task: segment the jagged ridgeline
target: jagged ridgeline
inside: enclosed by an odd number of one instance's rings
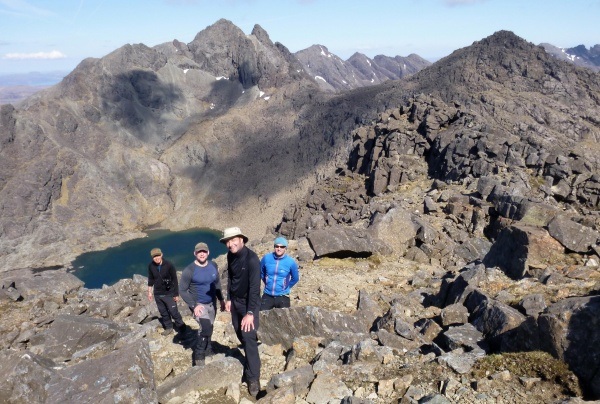
[[[38,93],[17,106],[5,105],[0,108],[0,236],[0,268],[5,271],[0,303],[6,315],[0,327],[3,383],[0,393],[23,401],[58,402],[67,395],[83,402],[106,392],[147,402],[196,397],[198,383],[234,397],[241,365],[234,355],[238,343],[221,316],[215,321],[221,351],[208,373],[191,369],[184,348],[160,337],[153,304],[143,298],[147,280],[139,275],[100,290],[88,290],[66,270],[44,271],[47,266],[64,267],[81,252],[101,249],[141,235],[143,230],[157,225],[169,229],[242,227],[259,253],[270,251],[274,233],[286,235],[303,271],[293,309],[262,314],[260,330],[269,397],[275,402],[279,394],[318,402],[328,393],[331,400],[375,394],[384,401],[421,400],[434,385],[435,394],[457,400],[508,394],[512,401],[542,402],[571,396],[600,398],[600,352],[598,283],[600,81],[597,73],[554,59],[542,49],[502,30],[427,67],[411,56],[414,72],[368,87],[361,54],[347,63],[364,75],[347,91],[334,85],[344,82],[320,72],[313,71],[257,25],[249,36],[228,21],[221,20],[201,31],[188,45],[177,40],[150,48],[142,44],[125,45],[101,59],[86,59],[58,85]],[[380,78],[398,68],[400,62],[379,58],[373,66]]]

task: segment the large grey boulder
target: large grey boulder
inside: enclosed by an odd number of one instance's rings
[[[520,279],[530,272],[531,266],[536,268],[560,262],[564,259],[564,247],[558,242],[545,230],[539,227],[524,225],[517,223],[503,229],[485,257],[484,262],[486,266],[497,266],[506,272],[507,275],[514,279]]]
[[[231,383],[239,383],[243,372],[243,367],[239,359],[231,357],[225,357],[225,358],[213,361],[202,366],[193,367],[162,384],[157,388],[158,401],[164,403],[176,398],[184,396],[192,391],[215,390],[228,387]]]
[[[366,257],[376,253],[390,254],[391,250],[383,241],[378,239],[368,230],[341,226],[333,226],[326,229],[321,229],[310,231],[307,236],[309,242],[317,257],[331,256],[332,257]]]
[[[27,351],[20,352],[7,350],[0,350],[0,402],[7,403],[43,403],[47,402],[48,395],[44,387],[56,377],[55,364],[49,360]]]
[[[489,346],[484,339],[483,333],[471,324],[467,323],[459,326],[452,326],[442,333],[444,346],[448,351],[454,351],[458,349],[463,349],[466,351],[475,351],[481,354],[486,352],[489,350]]]
[[[12,285],[24,299],[45,298],[49,298],[62,304],[65,295],[74,293],[83,287],[84,283],[78,278],[72,274],[67,272],[63,269],[49,270],[20,269],[8,272],[2,277],[2,287]]]
[[[338,402],[345,397],[352,394],[352,391],[340,380],[338,376],[330,373],[319,373],[311,385],[310,390],[306,397],[306,402],[313,404],[326,404],[332,402]]]
[[[444,279],[441,286],[439,299],[442,307],[458,303],[463,303],[467,296],[481,284],[487,280],[486,270],[483,264],[478,264],[472,263],[462,269],[457,277],[448,279]]]
[[[259,337],[262,342],[269,345],[280,344],[286,349],[291,348],[295,338],[308,335],[327,338],[331,340],[336,339],[345,342],[359,341],[370,329],[363,319],[344,313],[328,311],[317,307],[305,306],[307,307],[294,307],[287,309],[274,309],[260,312],[260,320]]]
[[[541,345],[543,349],[558,358],[564,360],[586,385],[593,398],[600,399],[600,296],[589,296],[585,297],[573,297],[565,299],[551,305],[537,318],[541,337]]]
[[[94,318],[86,316],[59,315],[47,330],[37,334],[30,339],[30,350],[35,353],[56,361],[70,361],[76,353],[91,349],[106,352],[111,351],[113,346],[118,338],[126,332],[126,329],[109,320]]]
[[[18,352],[0,351],[0,401],[15,403],[55,403],[66,402],[91,403],[107,403],[123,402],[139,404],[157,402],[156,388],[154,380],[153,365],[147,340],[137,339],[101,357],[94,358],[69,366],[61,366],[46,358],[29,351]]]
[[[402,255],[407,251],[407,249],[415,244],[415,238],[419,226],[413,220],[413,213],[399,207],[395,207],[385,213],[377,212],[374,215],[368,228],[373,232],[374,236],[382,240],[392,248],[395,253]]]
[[[108,403],[123,402],[141,404],[153,402],[157,402],[156,388],[153,373],[154,369],[148,341],[144,339],[138,339],[100,358],[90,359],[68,367],[59,372],[60,376],[47,386],[48,396],[47,403],[53,403],[64,402],[67,397],[69,402],[88,403]]]
[[[468,297],[465,302],[465,305],[471,314],[470,321],[484,336],[486,340],[495,346],[499,345],[503,337],[510,331],[520,326],[526,320],[525,316],[515,309],[503,303],[489,297],[475,289]]]
[[[584,226],[561,215],[555,217],[548,225],[548,233],[557,240],[569,250],[582,253],[586,253],[600,241],[600,233],[587,226]]]
[[[295,396],[300,396],[307,393],[310,385],[314,379],[315,376],[311,365],[305,365],[298,368],[286,371],[273,376],[266,387],[267,392],[268,392],[285,387],[291,387]]]

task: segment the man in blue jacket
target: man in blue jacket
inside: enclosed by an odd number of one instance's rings
[[[290,256],[286,254],[288,243],[284,237],[277,237],[274,241],[274,251],[265,255],[261,261],[261,278],[264,284],[264,288],[261,303],[261,310],[269,310],[273,308],[290,308],[290,290],[299,280],[299,275],[298,266],[295,260]]]

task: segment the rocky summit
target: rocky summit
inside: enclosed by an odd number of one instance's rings
[[[224,19],[199,33],[189,45],[176,41],[150,48],[142,44],[126,45],[103,58],[85,60],[58,85],[34,95],[18,106],[5,105],[0,108],[0,152],[4,165],[0,179],[0,252],[3,274],[0,292],[0,402],[53,402],[268,403],[573,403],[600,399],[600,170],[600,75],[557,59],[513,34],[502,30],[404,78],[346,90],[324,90],[298,59],[257,25],[249,36]],[[250,246],[261,256],[269,251],[276,234],[290,239],[289,252],[300,264],[301,281],[291,291],[292,308],[260,312],[261,391],[256,398],[248,396],[241,374],[240,349],[227,312],[217,314],[213,351],[204,366],[191,367],[195,332],[162,336],[155,304],[145,299],[146,277],[138,276],[89,291],[69,271],[69,262],[79,253],[103,248],[137,236],[153,225],[175,230],[197,227],[221,228],[239,224],[250,237]],[[181,306],[187,325],[197,330],[187,308]],[[222,255],[215,258],[222,272],[226,262]]]

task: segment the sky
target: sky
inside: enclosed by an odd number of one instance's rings
[[[546,42],[561,47],[584,45],[588,48],[600,43],[600,0],[296,0],[12,0],[0,0],[0,75],[32,72],[71,71],[84,59],[89,57],[100,58],[126,44],[142,43],[150,47],[176,39],[187,44],[201,31],[222,18],[229,20],[249,36],[255,24],[259,24],[274,42],[280,42],[293,53],[316,44],[326,46],[329,51],[345,60],[357,51],[366,55],[407,56],[413,53],[433,62],[500,30],[508,30],[534,44]]]

